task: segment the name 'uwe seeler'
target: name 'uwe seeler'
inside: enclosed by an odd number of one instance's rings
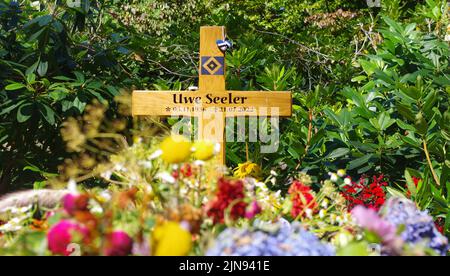
[[[204,103],[202,96],[186,96],[180,93],[171,94],[173,95],[173,103],[176,104],[245,104],[245,101],[249,98],[247,97],[237,97],[232,95],[232,93],[229,93],[225,96],[214,96],[211,92],[210,94],[206,94],[206,100]]]

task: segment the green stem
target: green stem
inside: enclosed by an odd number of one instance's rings
[[[434,180],[438,186],[440,186],[440,182],[438,177],[433,167],[430,156],[428,149],[426,140],[424,138],[423,141],[423,147],[426,157],[427,161],[433,176]]]

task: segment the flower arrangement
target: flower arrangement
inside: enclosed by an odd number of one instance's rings
[[[37,190],[9,196],[0,201],[4,221],[0,226],[0,243],[4,246],[0,253],[10,254],[25,254],[48,255],[93,255],[116,256],[138,255],[173,256],[198,254],[228,256],[306,256],[371,255],[370,245],[379,243],[383,255],[446,255],[448,248],[447,239],[438,231],[432,218],[425,211],[419,211],[414,203],[405,199],[393,198],[387,191],[388,180],[383,175],[371,177],[362,176],[358,182],[352,182],[343,169],[330,174],[330,179],[319,183],[306,173],[299,173],[290,183],[286,191],[271,189],[273,183],[270,177],[264,181],[252,177],[252,172],[258,171],[254,166],[238,176],[224,176],[210,160],[214,158],[215,147],[212,143],[200,141],[193,143],[182,137],[175,136],[163,139],[161,143],[150,146],[139,140],[119,153],[110,156],[109,161],[100,168],[97,176],[110,183],[106,189],[95,188],[87,189],[70,179],[65,190]],[[22,237],[35,242],[23,248]],[[18,203],[21,198],[20,207],[13,207]],[[241,168],[250,168],[248,163]]]

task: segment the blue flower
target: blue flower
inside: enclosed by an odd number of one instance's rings
[[[281,220],[276,223],[256,223],[253,229],[228,228],[219,235],[213,246],[207,252],[207,256],[331,256],[335,255],[335,251],[332,246],[321,242],[316,236],[303,229],[299,223],[295,223],[289,224],[287,221]]]
[[[381,212],[383,217],[391,223],[396,225],[397,227],[402,226],[406,229],[401,234],[401,238],[406,242],[412,245],[419,244],[425,244],[430,248],[435,250],[439,254],[445,256],[448,249],[448,240],[437,229],[431,216],[425,211],[420,211],[412,201],[406,199],[396,198],[391,198],[385,205]]]

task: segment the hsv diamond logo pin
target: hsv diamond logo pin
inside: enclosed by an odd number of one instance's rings
[[[216,56],[216,57],[205,56],[201,58],[202,67],[201,65],[201,74],[204,75],[223,75],[224,73],[224,57],[220,57]]]

